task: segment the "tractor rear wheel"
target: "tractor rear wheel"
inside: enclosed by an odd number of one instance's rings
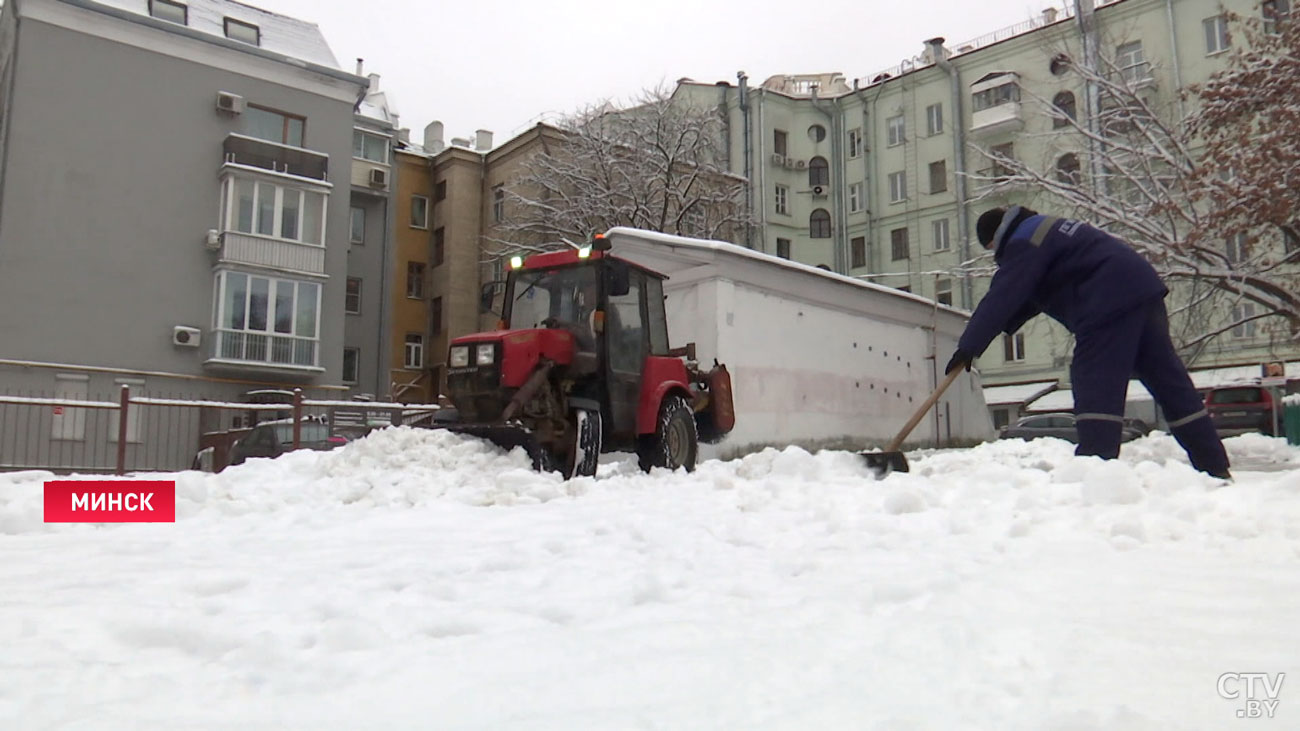
[[[578,409],[572,412],[569,419],[569,428],[573,430],[573,438],[570,451],[564,461],[562,472],[566,479],[581,476],[595,476],[602,447],[602,421],[600,412]]]
[[[667,397],[661,405],[655,434],[640,437],[637,451],[641,468],[648,472],[656,466],[673,470],[684,468],[688,471],[694,471],[698,449],[698,433],[693,411],[685,398],[677,395]]]

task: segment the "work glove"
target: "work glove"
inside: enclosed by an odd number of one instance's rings
[[[958,369],[964,367],[967,371],[971,371],[971,365],[973,360],[973,356],[959,347],[955,352],[945,368],[944,374],[947,375]]]

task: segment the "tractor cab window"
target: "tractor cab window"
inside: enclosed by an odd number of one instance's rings
[[[609,311],[606,316],[606,329],[609,353],[609,366],[614,372],[640,374],[646,353],[646,330],[641,307],[643,289],[645,285],[645,275],[638,271],[632,271],[629,278],[629,288],[626,294],[609,298]]]
[[[528,329],[546,327],[545,322],[549,320],[575,325],[585,324],[589,327],[590,313],[597,307],[595,267],[586,266],[573,268],[517,272],[509,314],[509,326],[513,329]]]

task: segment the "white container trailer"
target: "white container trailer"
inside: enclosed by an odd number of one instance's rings
[[[736,428],[717,446],[702,445],[701,456],[731,458],[772,446],[798,445],[808,449],[873,447],[889,442],[935,387],[967,321],[969,314],[908,293],[760,253],[732,244],[619,227],[608,232],[614,254],[669,276],[664,285],[670,345],[676,348],[694,341],[701,366],[708,369],[716,357],[731,373],[736,415]],[[976,372],[959,378],[904,443],[906,447],[965,445],[992,438],[994,432]]]

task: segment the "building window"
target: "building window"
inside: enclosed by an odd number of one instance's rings
[[[243,132],[249,136],[277,143],[299,147],[303,147],[306,118],[248,104],[243,113]]]
[[[442,333],[443,309],[441,297],[434,297],[431,302],[431,331],[434,336]]]
[[[389,164],[389,140],[382,136],[357,130],[353,130],[353,157],[382,164]]]
[[[789,195],[789,190],[788,186],[782,185],[776,185],[775,190],[775,213],[782,215],[789,215],[789,207],[788,203]]]
[[[890,192],[890,202],[895,203],[907,200],[907,184],[905,171],[890,173],[888,177]]]
[[[808,137],[815,143],[823,142],[826,136],[826,131],[825,127],[819,124],[813,124],[808,129]]]
[[[983,90],[973,94],[973,105],[974,111],[978,112],[1008,103],[1020,102],[1020,94],[1017,82],[1011,81],[992,88]]]
[[[1252,317],[1256,314],[1255,303],[1245,303],[1232,307],[1232,321],[1240,323],[1234,327],[1231,332],[1231,337],[1235,339],[1245,339],[1254,337],[1256,333],[1256,322],[1252,320],[1248,322],[1240,322]]]
[[[865,237],[853,237],[850,242],[851,246],[851,268],[860,268],[866,266],[866,242]]]
[[[223,271],[218,273],[218,300],[216,357],[224,359],[316,367],[319,335],[319,317],[320,285],[316,283],[250,275],[242,272]]]
[[[905,141],[906,124],[904,114],[887,119],[887,142],[888,146],[893,146],[901,144]]]
[[[169,0],[150,0],[149,5],[149,13],[153,17],[187,26],[187,5]]]
[[[442,265],[445,257],[445,232],[443,227],[437,227],[433,233],[433,258],[432,265],[435,267]]]
[[[1004,357],[1005,362],[1023,362],[1026,358],[1025,337],[1023,333],[1017,333],[1013,335],[1003,335]]]
[[[424,336],[420,334],[409,333],[405,336],[404,359],[404,368],[418,369],[423,367],[424,359]]]
[[[1290,11],[1290,0],[1265,0],[1262,4],[1262,13],[1264,21],[1264,28],[1267,33],[1275,33],[1279,32],[1278,24],[1285,21],[1289,17]]]
[[[359,367],[360,349],[352,347],[345,347],[343,353],[342,381],[346,384],[356,384],[359,380]]]
[[[1053,129],[1069,126],[1071,120],[1077,120],[1077,113],[1076,100],[1074,94],[1068,91],[1064,91],[1055,95],[1052,102],[1054,108],[1053,115]]]
[[[494,223],[500,223],[504,221],[505,217],[505,194],[503,185],[499,184],[492,188],[492,218]]]
[[[256,46],[260,46],[260,31],[257,25],[252,24],[226,17],[224,20],[224,33],[227,38]]]
[[[346,281],[345,300],[345,308],[344,310],[346,314],[361,314],[361,301],[362,279],[354,277],[348,277]]]
[[[890,233],[891,245],[891,257],[893,261],[907,260],[910,256],[909,245],[908,229],[904,228],[892,229]]]
[[[441,181],[435,184],[433,199],[435,203],[445,200],[447,196],[447,187],[445,181]]]
[[[862,133],[860,128],[856,128],[848,131],[847,135],[848,149],[848,158],[857,158],[861,156],[863,147],[863,140]]]
[[[791,258],[791,240],[784,238],[776,238],[776,255],[779,257],[787,260]]]
[[[1081,180],[1081,168],[1079,159],[1077,155],[1073,153],[1067,153],[1059,158],[1056,163],[1056,175],[1057,181],[1064,185],[1071,186],[1077,186]]]
[[[810,215],[809,221],[810,235],[811,238],[831,238],[831,220],[829,212],[827,210],[819,208],[814,210]]]
[[[935,287],[935,300],[940,304],[951,306],[953,304],[952,289],[952,279],[937,279]]]
[[[926,107],[927,125],[927,134],[930,136],[940,135],[943,131],[943,109],[942,104],[933,104]]]
[[[427,229],[428,225],[429,198],[423,196],[413,195],[411,199],[410,227],[420,229]]]
[[[1229,264],[1237,264],[1242,262],[1246,258],[1247,250],[1247,238],[1245,233],[1239,233],[1226,240],[1226,257]]]
[[[424,283],[426,267],[424,263],[420,262],[408,262],[407,278],[406,285],[406,294],[407,298],[422,299],[424,296]]]
[[[986,176],[997,182],[1005,180],[1015,174],[1009,164],[1014,160],[1014,148],[1013,143],[1004,143],[990,147],[988,156],[992,164],[990,168],[984,172]]]
[[[944,193],[947,189],[946,160],[940,160],[929,164],[929,172],[930,194]]]
[[[1213,55],[1228,50],[1229,44],[1226,16],[1220,15],[1203,20],[1203,26],[1205,34],[1207,55]]]
[[[787,155],[787,142],[788,136],[786,131],[782,130],[773,130],[773,152],[783,156]]]
[[[945,218],[932,221],[932,234],[935,251],[946,251],[950,249],[950,237],[949,220]]]
[[[1145,61],[1142,43],[1138,41],[1121,45],[1116,49],[1116,65],[1120,69],[1123,79],[1130,83],[1136,83],[1150,79],[1149,64]]]
[[[359,245],[364,244],[365,234],[365,208],[353,206],[350,213],[350,242]]]
[[[318,245],[323,245],[325,198],[321,193],[250,179],[227,177],[224,183],[226,230]]]
[[[809,186],[825,186],[829,184],[829,164],[825,158],[818,156],[810,159],[808,164]]]
[[[863,190],[862,183],[854,183],[849,185],[848,192],[848,200],[849,212],[854,213],[859,212],[863,210]]]

